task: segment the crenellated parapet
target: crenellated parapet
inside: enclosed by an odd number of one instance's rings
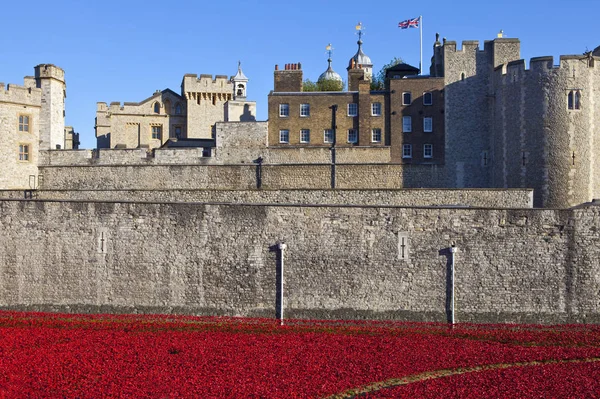
[[[201,74],[199,78],[196,74],[186,74],[183,79],[182,86],[182,93],[186,98],[187,100],[198,101],[225,102],[231,100],[233,95],[233,83],[224,75],[216,75],[213,79],[213,76],[209,74]]]
[[[59,81],[65,84],[65,73],[63,69],[55,65],[51,64],[40,64],[34,67],[35,73],[35,77],[39,79],[40,78],[54,79]]]
[[[560,57],[558,66],[554,64],[554,57],[550,56],[535,57],[530,59],[529,64],[529,68],[526,68],[526,61],[523,59],[512,61],[499,65],[494,69],[495,81],[499,83],[514,83],[517,76],[526,81],[530,74],[538,77],[541,75],[547,75],[548,79],[563,80],[565,85],[571,84],[581,76],[596,75],[600,73],[600,57],[572,55],[564,55]],[[507,76],[512,79],[501,79]]]
[[[5,83],[0,82],[0,103],[9,103],[21,105],[36,106],[40,107],[41,101],[42,91],[38,88],[25,85],[21,86],[12,84],[5,85]]]

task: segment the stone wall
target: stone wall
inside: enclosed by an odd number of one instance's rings
[[[160,189],[250,189],[258,187],[258,169],[256,164],[211,164],[213,158],[197,158],[197,164],[175,164],[155,163],[155,158],[145,158],[145,150],[122,150],[125,157],[134,156],[139,157],[139,163],[133,164],[125,161],[121,166],[115,158],[105,162],[101,151],[99,159],[89,159],[87,165],[55,166],[40,166],[40,174],[44,176],[41,188],[61,190],[117,189],[121,190]],[[443,187],[443,167],[435,165],[363,164],[336,164],[335,171],[335,187],[354,189]],[[293,164],[263,165],[261,176],[262,188],[268,189],[321,188],[332,188],[332,164]],[[116,157],[120,151],[111,151],[109,157]]]
[[[0,304],[2,308],[98,312],[179,312],[197,314],[276,317],[278,242],[285,241],[284,304],[287,318],[386,318],[445,321],[447,316],[449,276],[448,246],[456,244],[456,319],[460,322],[600,322],[598,298],[600,272],[597,260],[600,254],[600,212],[596,204],[568,210],[363,207],[224,205],[29,201],[5,200],[0,202]]]
[[[541,57],[530,60],[530,69],[525,69],[525,60],[516,61],[496,68],[494,79],[494,102],[493,136],[495,149],[492,186],[499,187],[532,187],[536,189],[535,205],[547,207],[566,207],[589,201],[598,196],[600,184],[598,160],[600,155],[595,140],[600,106],[595,88],[600,87],[600,67],[579,56],[561,56],[559,66],[554,66],[553,57]],[[568,109],[568,94],[578,92],[582,95],[579,109]]]
[[[26,78],[24,86],[0,84],[0,189],[16,189],[29,188],[30,176],[37,179],[38,171],[37,167],[40,138],[40,128],[41,122],[40,115],[42,91],[36,87],[33,78]],[[19,122],[19,117],[27,118],[28,122],[20,127]],[[28,151],[20,154],[21,149]]]
[[[181,202],[291,204],[370,205],[417,206],[460,206],[506,208],[531,208],[533,201],[533,191],[529,189],[510,189],[506,190],[488,189],[397,189],[375,190],[330,189],[254,190],[205,190],[201,189],[191,190],[124,190],[35,190],[30,194],[33,198],[47,200],[76,200],[154,202]],[[23,190],[0,190],[0,199],[22,199],[30,193]]]

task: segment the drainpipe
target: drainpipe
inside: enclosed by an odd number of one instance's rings
[[[280,310],[279,308],[280,316],[280,324],[283,325],[284,323],[284,302],[283,304],[284,296],[284,266],[285,250],[287,249],[287,245],[283,242],[279,242],[277,247],[280,252],[280,295],[279,300]]]
[[[458,249],[454,244],[450,247],[451,261],[451,317],[451,321],[452,327],[455,323],[455,254]]]

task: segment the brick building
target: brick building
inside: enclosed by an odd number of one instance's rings
[[[268,103],[269,126],[268,131],[268,143],[270,147],[331,147],[342,148],[355,147],[390,148],[391,163],[430,164],[444,164],[444,121],[443,78],[419,77],[418,69],[406,64],[401,64],[389,70],[389,83],[384,90],[371,91],[372,63],[362,50],[362,40],[358,39],[358,52],[350,59],[348,67],[348,90],[336,92],[303,92],[303,75],[301,64],[287,64],[281,70],[276,66],[274,74],[274,90],[269,94]],[[326,73],[331,73],[331,59]]]

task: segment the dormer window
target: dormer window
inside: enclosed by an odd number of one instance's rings
[[[160,112],[160,104],[157,102],[155,102],[154,105],[154,113],[159,114]]]

